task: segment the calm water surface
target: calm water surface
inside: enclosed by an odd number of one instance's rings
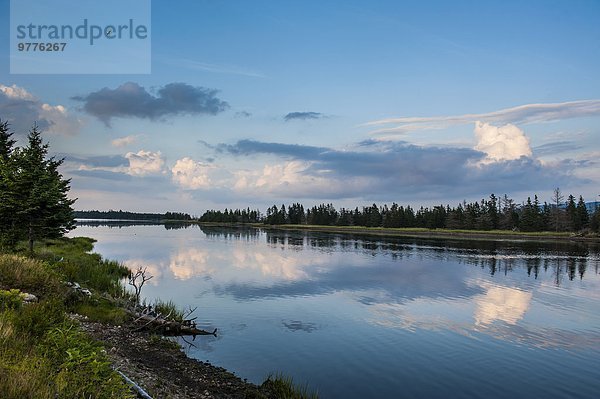
[[[199,325],[206,329],[219,328],[219,337],[199,337],[187,349],[188,355],[224,367],[258,384],[271,372],[282,372],[318,390],[321,398],[600,398],[600,256],[598,246],[503,242],[485,243],[407,239],[375,239],[306,232],[268,232],[252,229],[201,228],[167,229],[163,226],[141,226],[107,227],[80,226],[70,234],[97,238],[96,250],[133,268],[144,266],[155,276],[142,291],[147,298],[171,299],[181,307],[196,306]]]

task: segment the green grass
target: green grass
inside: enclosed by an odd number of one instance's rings
[[[102,287],[106,287],[114,293],[124,272],[121,266],[113,262],[105,262],[98,255],[87,253],[92,249],[93,241],[88,239],[62,240],[51,241],[37,245],[36,259],[13,254],[0,254],[0,397],[8,399],[27,398],[135,398],[120,376],[113,371],[102,347],[79,329],[76,323],[67,318],[67,311],[77,309],[97,319],[118,322],[124,317],[123,310],[116,307],[113,302],[98,295],[88,299],[78,296],[74,298],[71,290],[63,282],[67,280],[79,280],[81,285],[100,292]],[[39,297],[39,303],[23,304],[20,300],[22,292],[32,293]]]
[[[112,369],[100,345],[79,330],[77,326],[66,317],[65,306],[60,297],[56,295],[37,303],[18,306],[2,306],[0,313],[0,392],[2,397],[7,399],[20,398],[134,398],[127,386]]]
[[[88,317],[91,321],[114,325],[121,325],[130,320],[131,318],[127,312],[113,301],[102,298],[98,299],[94,298],[79,302],[73,305],[72,310],[76,313]]]
[[[16,289],[4,290],[0,289],[0,311],[3,311],[13,309],[17,310],[21,308],[23,304],[23,294],[20,290]]]
[[[121,283],[121,279],[127,277],[130,272],[128,268],[117,262],[105,260],[97,253],[91,253],[95,240],[83,236],[70,239],[47,240],[36,245],[36,258],[45,260],[67,281],[77,282],[83,287],[113,296],[117,298],[127,296],[126,291]]]
[[[0,254],[0,288],[9,289],[19,289],[22,291],[34,294],[41,297],[44,297],[61,292],[61,285],[59,279],[59,274],[53,270],[47,262],[41,262],[18,255],[8,254]]]
[[[318,394],[310,390],[307,385],[297,385],[290,376],[288,377],[281,374],[274,374],[276,375],[271,375],[263,382],[262,386],[268,389],[275,394],[278,399],[318,399]]]
[[[171,301],[165,301],[158,299],[154,301],[153,306],[156,312],[161,314],[165,316],[169,315],[169,319],[170,318],[177,321],[182,322],[184,317],[184,312],[180,309]]]

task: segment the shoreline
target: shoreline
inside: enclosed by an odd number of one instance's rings
[[[600,243],[600,237],[581,236],[572,233],[538,232],[516,232],[504,230],[492,230],[488,231],[414,228],[395,228],[352,226],[299,225],[268,225],[252,223],[247,224],[229,223],[197,222],[198,226],[241,228],[249,227],[267,230],[277,230],[282,231],[289,230],[363,236],[406,238],[439,239],[490,241],[519,241],[524,242],[528,241],[543,242],[577,242]]]
[[[0,252],[0,306],[0,371],[7,374],[0,378],[0,396],[14,391],[19,393],[8,397],[36,397],[49,399],[53,397],[115,397],[131,399],[139,396],[132,390],[135,385],[155,399],[164,398],[234,398],[273,399],[281,397],[315,398],[317,395],[306,394],[289,379],[280,375],[266,375],[263,383],[254,384],[221,367],[187,356],[184,345],[152,329],[140,328],[126,311],[126,303],[132,299],[124,290],[122,283],[128,272],[122,264],[107,260],[93,250],[94,239],[83,237],[65,238],[37,242],[35,256],[26,256],[22,250],[11,252]],[[20,370],[26,373],[27,385],[20,382],[24,377]],[[31,367],[32,361],[39,363],[40,367]],[[191,344],[202,335],[190,340]],[[61,384],[66,379],[72,383]]]
[[[155,399],[164,398],[176,399],[241,398],[265,399],[278,397],[270,390],[268,382],[258,386],[221,367],[189,357],[178,343],[147,331],[136,331],[120,325],[110,325],[90,321],[80,316],[74,316],[78,321],[83,331],[99,342],[103,344],[114,368],[122,372]]]

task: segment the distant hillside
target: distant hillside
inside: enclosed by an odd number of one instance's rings
[[[148,221],[179,220],[178,221],[192,220],[192,218],[189,214],[177,212],[155,213],[141,213],[118,210],[120,211],[111,210],[105,211],[89,210],[91,211],[74,211],[74,217],[77,219],[104,219],[125,220]]]

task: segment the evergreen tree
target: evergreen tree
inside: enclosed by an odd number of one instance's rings
[[[517,207],[513,199],[509,198],[507,194],[505,194],[502,201],[502,212],[500,217],[499,226],[501,229],[510,230],[514,229],[518,225],[519,221],[519,217],[517,211]]]
[[[58,169],[64,160],[57,160],[52,157],[47,159],[48,151],[48,144],[44,144],[37,126],[34,125],[28,136],[28,143],[27,147],[14,151],[11,156],[14,160],[15,167],[12,194],[19,205],[15,213],[15,219],[19,222],[13,227],[20,237],[27,238],[31,253],[35,239],[60,237],[74,227],[73,211],[71,206],[75,201],[68,198],[70,180],[64,180]]]
[[[574,195],[569,195],[566,208],[566,211],[568,223],[568,230],[575,231],[582,229],[579,222],[578,224],[577,215],[577,210]]]
[[[7,121],[2,122],[0,119],[0,160],[7,162],[13,150],[16,141],[12,139],[13,133],[10,132],[9,125]]]
[[[553,207],[551,211],[552,217],[552,228],[553,226],[556,232],[560,231],[564,229],[564,210],[560,208],[563,206],[562,202],[564,197],[562,193],[558,187],[554,189],[552,199]]]
[[[521,231],[536,231],[536,225],[537,213],[531,200],[528,196],[526,204],[522,208],[522,215],[521,215],[519,227]]]
[[[15,197],[14,182],[14,175],[15,169],[13,156],[15,140],[12,139],[13,133],[10,132],[8,122],[0,120],[0,245],[13,246],[18,238],[15,234],[14,228],[16,224],[15,215],[15,205],[18,203]]]
[[[594,232],[599,233],[600,233],[600,207],[597,207],[592,216],[590,222],[590,227]]]
[[[580,196],[576,208],[576,224],[575,228],[577,231],[588,227],[589,223],[589,216],[585,202],[582,196]]]
[[[490,229],[497,229],[499,225],[499,212],[498,210],[499,206],[499,202],[497,197],[493,194],[491,194],[490,197],[489,201],[487,203],[487,213],[488,213],[491,225]]]

